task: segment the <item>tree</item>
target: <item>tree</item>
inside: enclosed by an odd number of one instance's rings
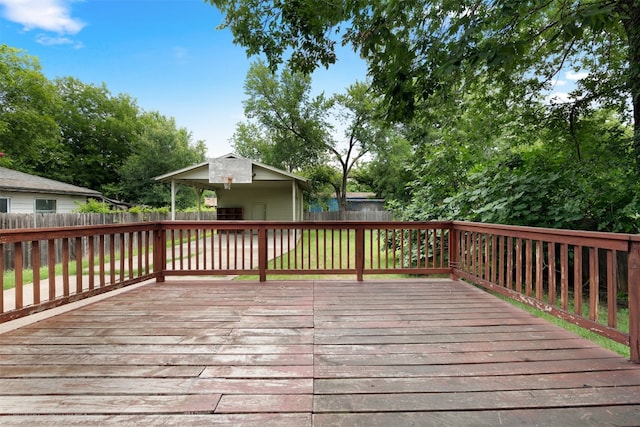
[[[388,150],[388,135],[387,128],[377,119],[377,100],[371,93],[367,84],[358,82],[350,86],[344,94],[334,95],[334,115],[337,126],[342,132],[342,137],[335,141],[327,143],[327,148],[334,158],[338,165],[341,178],[339,185],[335,186],[338,203],[341,211],[346,211],[347,206],[346,197],[348,180],[355,165],[365,156],[372,151],[379,149],[384,145]]]
[[[54,114],[59,105],[59,99],[54,87],[42,73],[37,59],[27,55],[22,51],[0,44],[0,152],[4,153],[3,164],[25,172],[57,178],[61,178],[55,173],[68,161],[59,140],[59,128],[54,118]]]
[[[252,121],[248,123],[240,123],[232,139],[235,149],[240,154],[291,172],[317,162],[325,148],[329,125],[325,122],[324,117],[329,106],[323,95],[310,97],[311,79],[300,73],[295,73],[285,69],[278,75],[271,72],[267,66],[260,62],[251,64],[245,83],[245,93],[247,97],[244,103],[245,115]]]
[[[171,194],[167,184],[156,182],[152,178],[166,173],[203,162],[205,158],[206,147],[203,141],[192,142],[190,133],[184,128],[177,128],[174,118],[168,118],[157,112],[143,113],[139,120],[142,127],[141,135],[134,142],[132,152],[126,159],[118,170],[120,178],[119,183],[108,188],[109,195],[139,204],[155,207],[167,206],[170,202]],[[179,188],[176,201],[179,208],[195,206],[195,193],[189,188]]]
[[[322,95],[312,98],[310,94],[311,80],[309,76],[284,70],[279,74],[273,73],[261,61],[252,65],[247,75],[245,90],[248,97],[244,102],[246,116],[254,121],[238,124],[232,140],[238,154],[293,172],[305,170],[316,181],[322,176],[328,180],[324,183],[333,186],[341,210],[346,210],[346,195],[348,179],[353,168],[361,158],[386,141],[386,132],[377,117],[377,101],[365,83],[355,83],[343,94],[339,94],[327,99]],[[334,180],[335,174],[327,174],[323,166],[332,157],[339,172],[340,180]]]
[[[318,65],[328,66],[336,61],[334,34],[340,35],[343,44],[351,44],[367,62],[373,86],[384,95],[386,110],[390,118],[406,122],[428,104],[454,98],[467,91],[470,83],[482,78],[498,85],[503,94],[515,103],[528,102],[531,97],[549,90],[555,78],[562,69],[578,70],[587,74],[579,82],[571,103],[577,105],[604,105],[626,111],[629,96],[633,107],[633,156],[636,162],[636,172],[640,171],[640,2],[635,0],[601,1],[582,0],[530,1],[497,0],[489,2],[470,0],[457,1],[397,0],[364,3],[360,0],[346,0],[342,2],[270,2],[251,0],[208,0],[225,14],[225,26],[231,29],[235,42],[245,47],[249,54],[264,54],[273,70],[289,54],[288,63],[293,69],[311,73]]]
[[[373,191],[379,197],[389,201],[393,200],[403,204],[409,203],[411,196],[410,186],[417,179],[412,168],[415,152],[409,141],[399,131],[392,132],[383,150],[376,149],[372,153],[372,158],[368,161],[361,164],[352,171],[351,178],[367,191]]]
[[[65,77],[54,81],[63,103],[56,116],[61,132],[62,142],[69,156],[69,160],[66,170],[67,182],[101,191],[104,185],[117,182],[119,178],[118,170],[133,151],[133,144],[139,137],[141,129],[138,117],[140,111],[133,99],[126,95],[113,96],[104,84],[100,86],[86,84],[72,77]]]

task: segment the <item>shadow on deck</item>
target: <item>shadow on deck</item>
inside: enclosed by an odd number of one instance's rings
[[[405,425],[637,425],[640,420],[640,366],[462,282],[435,279],[353,282],[349,281],[257,282],[182,280],[148,284],[0,335],[0,424],[5,425],[281,425],[294,426],[357,425],[376,426]]]

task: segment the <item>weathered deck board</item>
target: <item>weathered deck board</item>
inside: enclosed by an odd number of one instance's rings
[[[464,283],[445,280],[421,280],[349,282],[270,282],[266,283],[190,280],[147,285],[85,307],[0,335],[0,425],[205,425],[292,426],[365,425],[369,427],[396,425],[635,425],[640,419],[640,367]]]

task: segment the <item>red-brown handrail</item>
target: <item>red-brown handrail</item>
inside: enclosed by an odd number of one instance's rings
[[[161,235],[161,223],[136,223],[123,225],[0,230],[0,287],[4,288],[5,270],[13,271],[13,285],[9,290],[0,293],[0,322],[13,319],[160,276],[149,260],[150,253],[160,254],[164,251],[154,251],[158,243],[151,244],[152,240]],[[31,273],[31,280],[26,280],[26,272]],[[43,273],[49,277],[42,280]]]
[[[434,275],[445,274],[461,278],[535,307],[630,346],[632,360],[640,363],[640,236],[459,222],[264,222],[242,221],[170,221],[134,224],[38,229],[0,230],[0,286],[6,269],[14,272],[12,289],[0,295],[0,322],[149,279],[161,282],[168,276],[254,274],[262,281],[273,275],[286,276],[341,274],[354,275],[360,282],[367,275],[388,274]],[[621,329],[620,304],[628,305],[628,331]]]
[[[527,304],[629,346],[632,360],[640,363],[639,331],[640,319],[640,252],[638,248],[640,236],[623,234],[577,231],[458,222],[454,222],[452,230],[455,252],[451,255],[453,274],[510,298]],[[629,331],[624,331],[619,328],[619,297],[627,306]]]

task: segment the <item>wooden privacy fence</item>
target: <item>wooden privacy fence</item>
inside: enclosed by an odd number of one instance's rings
[[[249,274],[264,282],[269,276],[334,275],[353,275],[360,281],[367,275],[391,274],[420,275],[446,274],[459,277],[535,307],[630,346],[632,360],[640,363],[640,236],[454,222],[326,222],[168,221],[135,224],[0,231],[1,254],[8,250],[16,254],[14,270],[1,269],[0,280],[6,289],[0,301],[0,322],[101,292],[153,278],[160,282],[169,276]],[[26,247],[33,262],[33,269],[26,267],[23,254]],[[62,259],[58,263],[53,252],[57,244],[62,248]]]
[[[304,212],[304,220],[307,221],[384,221],[386,222],[394,220],[392,212],[381,210],[369,210],[367,211],[333,211],[311,212]]]

